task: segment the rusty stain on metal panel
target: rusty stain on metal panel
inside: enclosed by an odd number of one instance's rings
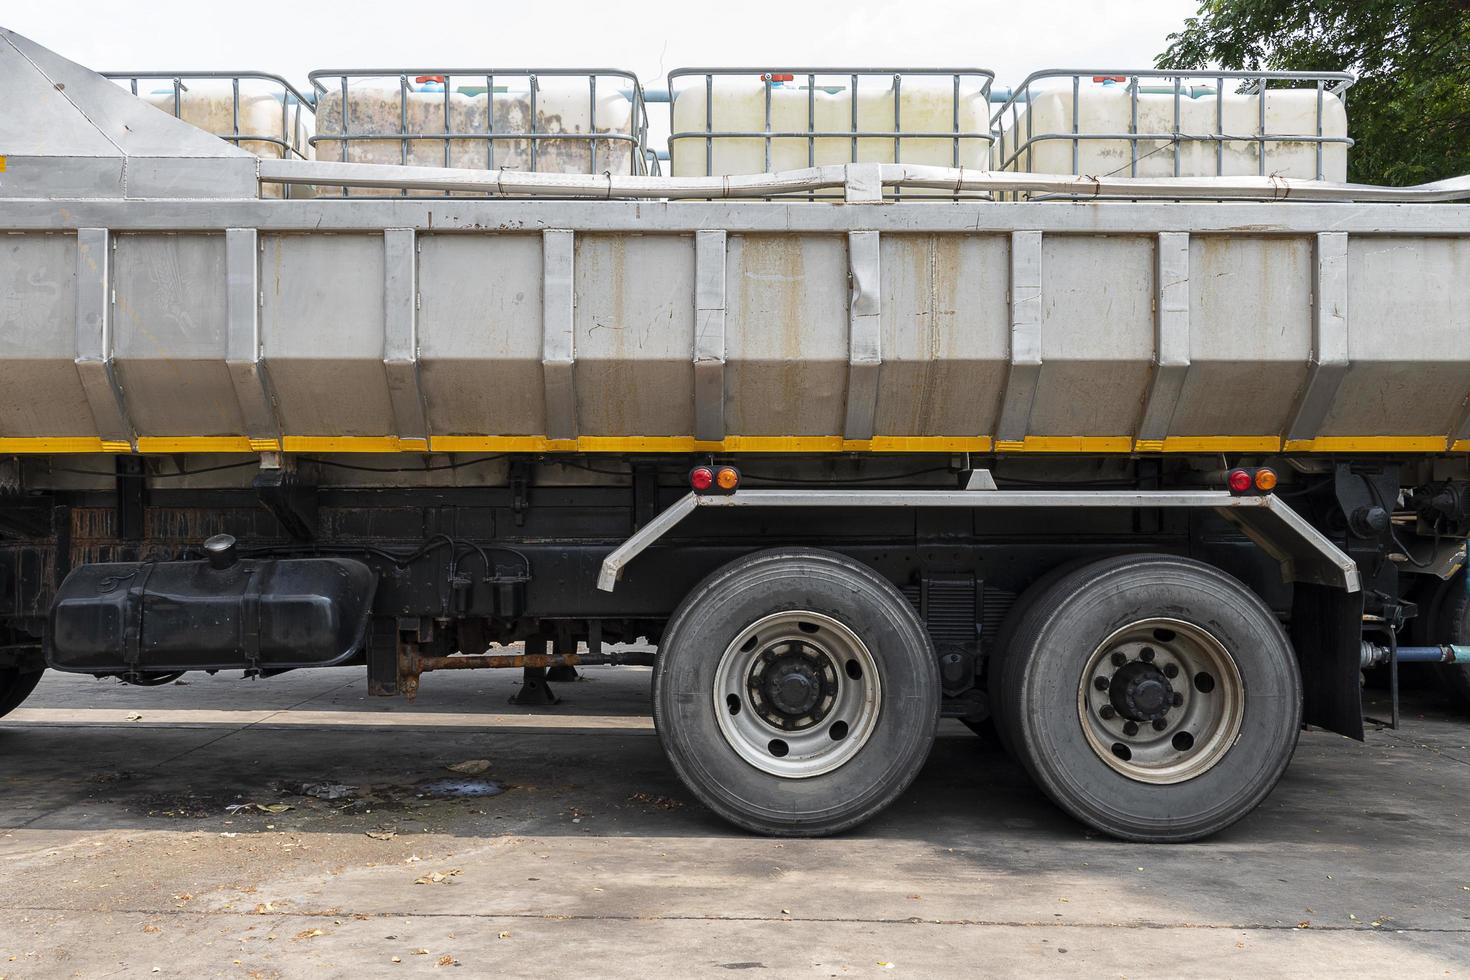
[[[734,283],[727,314],[727,389],[731,407],[727,428],[731,435],[832,435],[843,430],[848,364],[848,302],[847,253],[845,237],[826,235],[752,234],[729,237],[729,279]]]

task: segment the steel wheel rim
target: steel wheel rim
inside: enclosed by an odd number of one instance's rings
[[[826,615],[804,610],[789,610],[765,616],[743,629],[723,652],[714,677],[713,706],[724,739],[743,760],[761,771],[787,778],[809,778],[830,772],[849,762],[872,736],[881,707],[881,684],[875,659],[861,639],[848,626]],[[812,710],[794,714],[787,710],[801,701],[781,698],[804,684],[815,689]],[[771,698],[772,685],[784,692],[781,697]],[[802,678],[801,684],[791,680],[792,674]]]
[[[1149,618],[1121,627],[1095,648],[1079,678],[1077,704],[1083,733],[1095,754],[1112,769],[1133,780],[1151,784],[1176,784],[1201,776],[1220,762],[1239,737],[1244,714],[1244,686],[1235,659],[1216,637],[1194,624],[1167,618]]]

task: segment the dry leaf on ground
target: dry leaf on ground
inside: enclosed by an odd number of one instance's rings
[[[435,884],[446,883],[452,878],[462,874],[462,869],[453,869],[443,872],[431,872],[414,880],[414,884]]]

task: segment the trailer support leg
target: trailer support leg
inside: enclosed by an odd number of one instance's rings
[[[553,682],[564,683],[574,682],[580,678],[577,668],[569,663],[552,665],[547,669],[546,679]],[[571,637],[569,631],[559,629],[557,636],[553,644],[553,653],[558,656],[576,654],[576,643]]]
[[[553,692],[548,684],[547,667],[523,667],[523,678],[521,687],[510,699],[511,704],[522,706],[544,706],[557,704],[560,700]],[[546,640],[527,640],[525,646],[527,655],[545,655],[547,644]]]

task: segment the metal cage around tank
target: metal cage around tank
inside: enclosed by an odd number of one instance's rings
[[[648,118],[642,84],[633,72],[614,68],[432,68],[320,69],[308,74],[320,125],[311,142],[319,156],[326,147],[336,147],[341,160],[351,161],[350,147],[365,142],[399,143],[399,162],[408,166],[414,144],[441,144],[443,161],[431,165],[449,167],[456,164],[452,150],[457,144],[483,144],[483,161],[477,160],[471,166],[493,171],[505,167],[507,144],[525,144],[530,172],[610,173],[628,176],[658,175],[658,158],[647,149]],[[538,124],[547,79],[578,81],[586,86],[588,132],[549,131]],[[396,86],[399,111],[396,127],[364,128],[353,119],[352,88],[364,82]],[[495,116],[497,97],[512,97],[511,82],[523,83],[528,110],[526,126],[497,130]],[[455,94],[486,97],[486,126],[483,132],[452,126],[452,101]],[[438,130],[415,128],[409,117],[409,98],[412,94],[442,94],[443,128]],[[545,167],[543,143],[586,145],[588,169],[571,171]],[[599,101],[609,91],[621,94],[630,103],[628,129],[599,129]],[[616,156],[618,146],[627,148],[628,170],[603,166]],[[322,107],[330,92],[340,100],[338,106]],[[430,89],[414,88],[427,82],[437,87]]]
[[[1044,69],[1029,74],[1007,97],[990,119],[996,147],[994,170],[1030,170],[1032,156],[1041,143],[1063,141],[1071,143],[1071,172],[1079,175],[1082,144],[1089,141],[1128,142],[1130,161],[1123,176],[1138,176],[1138,161],[1167,147],[1173,155],[1172,176],[1181,176],[1181,149],[1184,143],[1197,141],[1214,143],[1216,176],[1225,176],[1224,157],[1227,143],[1256,144],[1259,149],[1257,176],[1270,176],[1265,168],[1268,143],[1309,143],[1315,147],[1316,180],[1324,180],[1324,148],[1330,144],[1352,147],[1351,137],[1330,135],[1324,129],[1324,110],[1327,96],[1336,97],[1346,109],[1346,91],[1357,81],[1353,74],[1341,71],[1321,72],[1221,70],[1119,69]],[[1129,130],[1125,132],[1085,132],[1081,125],[1081,105],[1084,81],[1122,81],[1129,96]],[[1314,89],[1317,95],[1314,131],[1267,133],[1266,90],[1277,87]],[[1056,79],[1071,96],[1069,131],[1036,132],[1030,105]],[[1257,131],[1250,133],[1233,133],[1226,131],[1224,108],[1228,84],[1235,84],[1235,94],[1257,96]],[[1173,102],[1173,127],[1168,131],[1140,131],[1139,126],[1139,96],[1143,94],[1170,95]],[[1185,100],[1212,98],[1215,108],[1213,130],[1201,133],[1183,132],[1182,117]],[[1141,143],[1161,144],[1143,155],[1139,152]],[[1119,171],[1091,176],[1120,176]],[[1151,79],[1160,83],[1150,88]]]
[[[850,150],[844,162],[904,162],[904,147],[918,141],[947,141],[950,145],[949,166],[960,167],[969,143],[978,145],[986,158],[995,138],[988,125],[977,130],[962,125],[963,104],[967,94],[988,108],[994,72],[981,68],[889,68],[815,67],[735,68],[678,68],[667,74],[670,129],[668,144],[671,163],[680,143],[703,144],[704,176],[716,176],[714,157],[717,140],[762,140],[765,162],[761,172],[774,173],[773,148],[782,142],[803,141],[806,147],[805,167],[817,167],[817,141],[847,141]],[[946,79],[951,83],[951,126],[945,130],[905,128],[902,111],[904,83]],[[713,103],[722,83],[741,78],[758,78],[762,86],[763,126],[755,129],[718,127]],[[773,97],[778,88],[790,83],[806,93],[806,125],[801,128],[780,128],[773,123]],[[876,128],[860,124],[860,97],[878,87],[893,94],[892,124]],[[817,93],[834,95],[846,89],[849,104],[848,127],[818,128]],[[675,114],[679,96],[695,88],[704,90],[704,126],[697,129],[680,129]],[[892,161],[865,161],[861,143],[873,140],[891,142]],[[809,194],[812,198],[839,195]],[[888,196],[902,196],[896,188]]]
[[[210,134],[241,147],[247,144],[265,144],[276,147],[281,159],[306,159],[311,121],[314,116],[313,101],[284,78],[276,74],[252,70],[236,71],[109,71],[101,74],[126,88],[133,96],[141,97],[163,94],[172,96],[172,107],[162,107],[176,118],[185,119],[184,105],[186,96],[191,92],[190,83],[228,82],[230,86],[231,124],[229,128],[209,128]],[[274,132],[258,131],[242,126],[242,89],[252,84],[260,83],[264,90],[280,100],[281,106],[280,130]],[[167,83],[168,88],[149,92],[141,89],[139,84],[150,81]]]

